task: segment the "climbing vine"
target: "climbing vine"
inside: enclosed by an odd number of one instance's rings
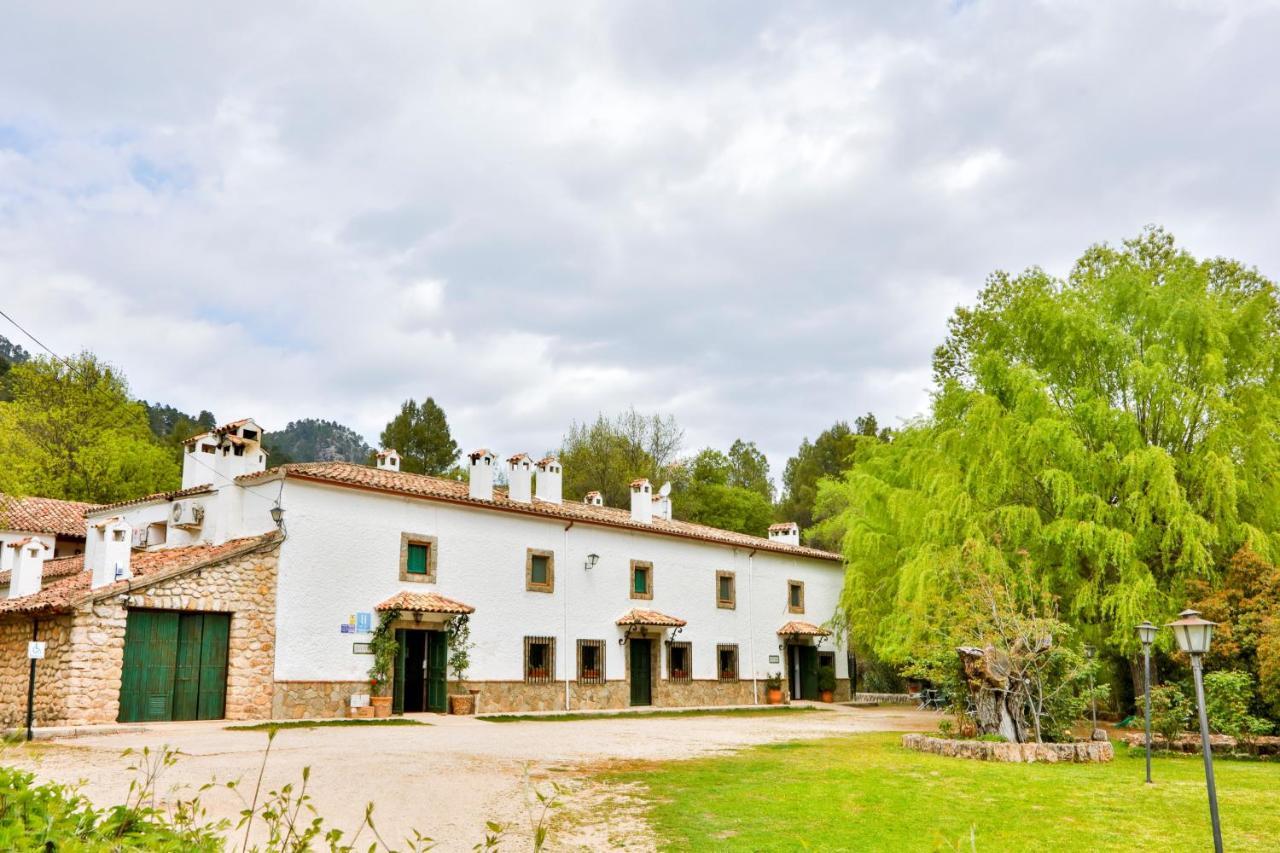
[[[397,609],[380,612],[378,623],[372,635],[370,646],[374,659],[368,673],[372,691],[378,695],[384,695],[390,685],[399,648],[392,625],[400,618],[401,612]]]

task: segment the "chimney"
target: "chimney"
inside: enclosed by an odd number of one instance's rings
[[[537,463],[536,480],[536,496],[539,501],[557,504],[562,503],[562,468],[557,458],[553,456],[546,456]]]
[[[669,495],[664,495],[660,494],[653,498],[653,507],[652,511],[653,517],[668,521],[672,520],[672,503]]]
[[[785,522],[771,525],[768,529],[768,537],[771,542],[788,545],[799,546],[800,542],[799,528],[797,523],[793,522]]]
[[[493,464],[496,458],[494,454],[487,449],[481,448],[468,454],[470,460],[469,481],[469,495],[472,499],[492,501],[493,497]]]
[[[7,571],[11,571],[16,560],[16,547],[10,547],[14,543],[0,541],[0,572]]]
[[[44,561],[48,558],[51,549],[40,540],[32,536],[6,544],[5,551],[14,551],[8,596],[11,599],[31,595],[39,591],[41,587]]]
[[[604,506],[602,494],[598,491],[593,490],[586,493],[583,500],[584,504],[592,506],[600,507]]]
[[[93,533],[97,540],[95,549],[86,552],[86,560],[92,573],[91,588],[96,589],[119,580],[130,578],[131,536],[131,527],[128,522],[119,517],[107,519],[95,525]]]
[[[523,503],[531,503],[532,497],[533,461],[524,453],[518,453],[507,459],[508,498],[513,501]]]
[[[381,451],[377,454],[377,469],[398,472],[400,469],[401,457],[395,449],[388,448]]]
[[[652,522],[653,505],[650,482],[646,479],[640,478],[631,482],[630,487],[631,511],[631,519],[637,523],[648,524]]]

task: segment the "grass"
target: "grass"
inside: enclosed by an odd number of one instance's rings
[[[665,763],[609,775],[609,781],[636,785],[662,849],[873,851],[935,850],[998,851],[1204,850],[1213,847],[1200,756],[1159,756],[1153,763],[1154,786],[1145,786],[1142,754],[1117,749],[1117,758],[1109,764],[1001,764],[926,755],[902,749],[899,734],[874,734],[767,745],[726,756]],[[1214,763],[1227,850],[1275,850],[1280,834],[1280,812],[1274,805],[1280,786],[1280,763],[1221,760]]]
[[[477,718],[489,722],[505,723],[514,722],[554,722],[642,717],[646,719],[676,717],[681,718],[713,716],[756,717],[826,711],[826,708],[802,706],[773,706],[757,708],[698,709],[653,711],[633,711],[612,713],[511,714],[484,716]]]
[[[305,729],[325,727],[362,726],[413,726],[430,724],[425,722],[411,719],[394,717],[390,718],[353,718],[318,720],[297,720],[226,726],[228,731],[267,731],[285,729]]]

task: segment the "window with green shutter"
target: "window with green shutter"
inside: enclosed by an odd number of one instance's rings
[[[631,560],[631,581],[630,598],[635,599],[642,599],[651,600],[653,596],[653,569],[652,564],[646,561]]]
[[[422,543],[410,543],[408,550],[408,556],[407,569],[408,573],[418,575],[426,575],[428,572],[429,545]]]
[[[550,593],[554,591],[554,553],[549,550],[531,549],[526,550],[526,590],[535,592]]]
[[[437,563],[437,537],[418,534],[401,533],[399,575],[400,580],[423,583],[435,583]]]

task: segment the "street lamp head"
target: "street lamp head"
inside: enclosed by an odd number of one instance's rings
[[[1213,628],[1217,623],[1201,618],[1199,612],[1188,608],[1179,614],[1180,618],[1168,624],[1173,630],[1179,646],[1185,652],[1194,656],[1205,654],[1209,650]]]
[[[269,510],[270,516],[277,527],[281,527],[285,511],[278,502]]]
[[[1153,642],[1159,627],[1147,621],[1145,621],[1136,627],[1137,633],[1143,645],[1149,645]]]

